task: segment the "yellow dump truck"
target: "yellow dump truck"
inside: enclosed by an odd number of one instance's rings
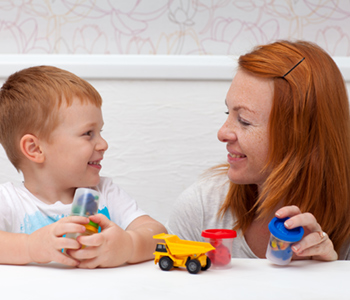
[[[154,262],[159,264],[160,269],[167,271],[175,267],[186,267],[189,273],[193,274],[197,274],[201,270],[207,270],[211,266],[211,262],[209,258],[206,254],[208,252],[216,249],[209,243],[183,240],[175,235],[161,233],[152,237],[155,239],[160,239],[165,241],[165,243],[158,243],[154,252],[155,258]]]

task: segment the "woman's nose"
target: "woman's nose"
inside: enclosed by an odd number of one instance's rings
[[[228,119],[222,126],[219,130],[217,136],[220,141],[225,143],[231,141],[235,141],[237,138],[234,128],[229,124]]]

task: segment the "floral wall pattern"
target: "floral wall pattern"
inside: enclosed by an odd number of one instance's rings
[[[0,54],[154,54],[177,55],[238,55],[255,45],[279,39],[305,39],[315,42],[325,49],[333,56],[350,56],[350,0],[343,0],[206,0],[66,0],[0,0]]]

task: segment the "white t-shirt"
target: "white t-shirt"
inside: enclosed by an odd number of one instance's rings
[[[222,218],[216,216],[225,199],[229,188],[229,182],[227,176],[223,175],[200,180],[184,191],[176,201],[169,219],[166,225],[169,234],[174,234],[182,239],[196,241],[205,241],[201,234],[204,229],[232,229],[236,219],[228,210]],[[240,230],[237,230],[237,237],[233,239],[233,244],[231,254],[233,258],[258,258],[249,247],[245,239]],[[350,243],[345,243],[342,248],[339,254],[339,259],[344,260],[350,260]]]
[[[64,217],[70,215],[71,211],[71,204],[64,204],[59,201],[53,204],[47,204],[41,201],[28,191],[23,184],[17,186],[9,182],[4,184],[0,185],[0,230],[15,233],[25,233],[29,234],[42,227],[51,224]],[[122,190],[118,186],[114,184],[110,178],[102,177],[96,189],[100,194],[99,203],[99,208],[98,212],[103,214],[123,229],[126,229],[129,224],[136,218],[145,214],[142,210],[138,208],[136,201],[129,196]]]

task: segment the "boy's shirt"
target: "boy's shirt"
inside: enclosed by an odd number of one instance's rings
[[[24,184],[17,186],[9,182],[4,184],[0,185],[0,230],[15,233],[25,233],[30,234],[40,228],[55,222],[64,217],[70,215],[71,211],[71,204],[64,204],[59,201],[53,204],[46,204],[38,199],[25,188]],[[99,204],[99,212],[105,215],[112,221],[125,230],[130,223],[138,217],[147,214],[138,208],[136,201],[128,195],[116,185],[112,181],[110,178],[102,177],[99,185],[94,188],[100,193]]]

